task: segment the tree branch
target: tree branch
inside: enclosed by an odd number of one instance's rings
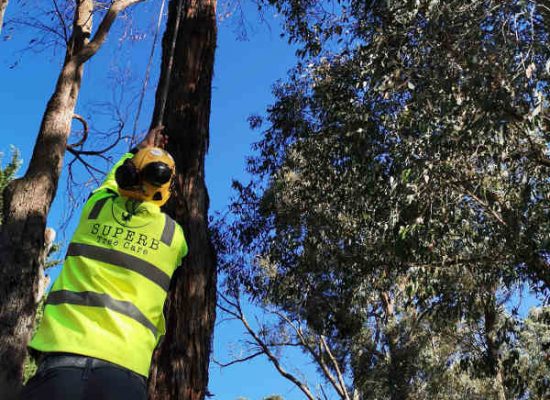
[[[82,146],[86,141],[88,137],[89,131],[89,127],[87,122],[83,117],[78,114],[74,114],[72,119],[75,119],[79,121],[83,126],[84,132],[82,138],[77,143],[73,144],[68,144],[67,147],[72,149],[76,151],[75,148],[76,147]]]
[[[229,300],[223,293],[219,293],[220,297],[227,303],[236,309],[234,310],[230,310],[226,307],[218,305],[218,307],[231,315],[236,316],[241,321],[247,332],[253,339],[256,345],[259,346],[261,354],[265,354],[280,374],[295,385],[304,393],[308,400],[316,400],[309,388],[305,383],[301,381],[294,375],[285,370],[282,366],[279,360],[272,352],[269,347],[258,335],[248,322],[242,311],[239,298],[235,297],[234,301]]]
[[[485,209],[491,215],[499,222],[503,225],[507,227],[508,225],[504,220],[489,204],[485,202],[479,197],[477,195],[467,188],[461,185],[460,189],[464,190],[468,196],[469,196],[477,203]]]
[[[320,339],[321,343],[324,348],[324,350],[329,357],[333,365],[337,375],[339,384],[342,389],[343,393],[345,394],[345,398],[346,400],[350,400],[349,394],[348,394],[344,379],[338,362],[331,351],[323,335],[320,335]]]
[[[88,171],[93,177],[93,173],[90,171],[94,171],[104,175],[107,173],[95,167],[89,163],[84,160],[79,153],[79,152],[71,148],[67,148],[67,152],[68,151],[75,156],[75,158],[79,160],[85,167]]]
[[[263,350],[261,350],[257,352],[245,357],[233,360],[227,363],[223,363],[216,361],[218,360],[213,359],[213,362],[217,365],[223,368],[223,367],[227,367],[235,364],[245,362],[255,358],[260,355],[264,354]]]
[[[67,45],[69,41],[68,29],[64,18],[58,5],[57,0],[53,0],[54,8],[55,8],[55,12],[61,23],[63,29],[63,33],[65,44]]]
[[[315,398],[305,383],[304,383],[298,379],[292,374],[285,370],[281,365],[279,359],[275,356],[264,342],[260,339],[256,333],[251,327],[243,314],[241,320],[241,321],[245,327],[248,332],[254,339],[280,374],[285,378],[295,384],[305,395],[309,400],[315,400]]]
[[[108,34],[113,24],[119,13],[123,11],[130,6],[145,1],[143,0],[114,0],[102,20],[92,40],[88,43],[75,55],[77,64],[83,64],[93,56],[99,49],[105,41]]]
[[[326,378],[330,383],[336,391],[340,397],[344,399],[348,399],[347,394],[344,387],[340,387],[336,381],[336,380],[330,371],[322,357],[322,355],[315,352],[311,345],[305,337],[302,330],[298,327],[294,325],[290,319],[285,315],[277,311],[274,311],[275,314],[289,325],[290,325],[297,335],[304,348],[310,353],[313,358],[317,363],[323,372]]]

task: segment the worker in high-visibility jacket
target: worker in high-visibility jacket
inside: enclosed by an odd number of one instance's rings
[[[174,160],[162,147],[152,147],[156,137],[166,140],[158,130],[152,130],[135,150],[123,156],[108,175],[102,185],[93,192],[84,206],[80,221],[68,248],[64,265],[47,298],[43,318],[29,346],[41,354],[38,371],[22,391],[23,400],[53,399],[133,399],[147,399],[146,383],[153,351],[165,331],[163,308],[172,275],[188,251],[182,228],[160,209],[170,196],[171,183],[175,172]]]

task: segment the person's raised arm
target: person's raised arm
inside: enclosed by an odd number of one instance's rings
[[[132,158],[137,151],[143,148],[152,147],[157,147],[164,148],[167,142],[167,137],[162,132],[165,127],[161,126],[149,131],[143,140],[129,152],[124,154],[118,162],[114,164],[114,165],[106,176],[102,184],[93,192],[103,189],[108,189],[118,193],[118,186],[116,182],[115,175],[116,170],[123,164],[126,159]]]

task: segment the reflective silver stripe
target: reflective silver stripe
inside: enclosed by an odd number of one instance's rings
[[[111,196],[107,197],[105,197],[95,202],[95,203],[89,215],[88,214],[88,219],[97,219],[102,209],[106,202]]]
[[[165,215],[165,223],[162,235],[160,240],[167,245],[170,246],[173,238],[176,226],[175,222],[171,217],[166,214]]]
[[[148,329],[156,336],[157,332],[156,326],[149,321],[145,315],[131,302],[116,300],[106,294],[87,291],[83,292],[76,292],[66,290],[62,290],[49,293],[46,304],[52,305],[67,304],[106,308],[127,316],[137,321]]]
[[[166,291],[168,291],[170,282],[170,277],[164,272],[152,264],[137,257],[123,253],[114,249],[103,248],[91,245],[75,243],[71,243],[68,248],[67,252],[67,256],[80,256],[107,263],[131,270],[141,275],[155,283]]]

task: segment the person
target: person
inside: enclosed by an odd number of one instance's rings
[[[166,141],[159,128],[150,131],[138,147],[124,156],[113,168],[101,186],[93,191],[83,208],[79,223],[69,245],[63,267],[47,298],[43,318],[28,347],[40,353],[38,370],[22,390],[21,399],[26,400],[56,399],[135,400],[147,398],[146,382],[154,349],[165,332],[163,308],[172,275],[187,252],[187,245],[182,228],[160,209],[170,196],[175,170],[174,159],[163,149]],[[155,142],[159,137],[161,142],[155,147]]]

